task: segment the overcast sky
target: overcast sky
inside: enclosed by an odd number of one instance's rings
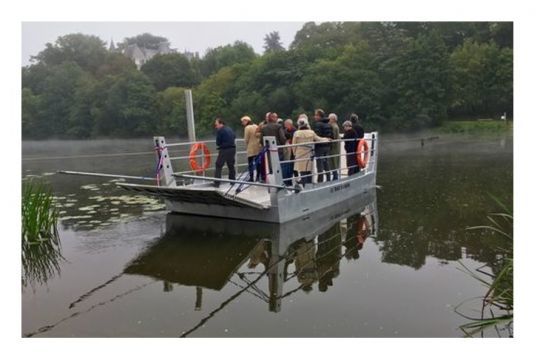
[[[245,41],[253,47],[256,52],[261,54],[264,50],[264,36],[270,32],[279,31],[283,45],[287,48],[294,38],[295,34],[302,26],[303,22],[22,22],[22,65],[28,65],[30,57],[43,50],[47,42],[53,43],[59,36],[79,32],[84,34],[95,35],[106,41],[108,46],[111,39],[116,43],[121,41],[125,38],[148,32],[154,35],[166,37],[171,43],[171,48],[176,48],[180,51],[188,50],[193,52],[198,51],[202,57],[206,49],[232,43],[237,40]]]

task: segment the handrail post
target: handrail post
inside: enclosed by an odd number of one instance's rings
[[[269,155],[268,158],[270,162],[271,174],[266,174],[267,178],[268,178],[270,183],[277,185],[282,185],[283,179],[282,172],[276,140],[275,136],[264,136],[263,140],[264,144],[268,146]],[[274,192],[277,190],[270,190]]]
[[[156,160],[160,167],[159,172],[160,186],[169,187],[176,187],[176,181],[173,175],[173,171],[172,166],[168,152],[167,145],[164,137],[154,137],[154,144],[156,152]]]
[[[377,171],[377,167],[378,151],[379,143],[378,132],[372,132],[371,135],[372,144],[371,148],[372,166],[372,170],[376,177]]]

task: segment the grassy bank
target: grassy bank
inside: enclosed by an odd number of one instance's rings
[[[469,134],[473,135],[492,134],[502,134],[513,131],[513,121],[506,122],[501,120],[481,119],[479,120],[450,120],[446,121],[440,126],[433,129],[433,132],[441,134]]]

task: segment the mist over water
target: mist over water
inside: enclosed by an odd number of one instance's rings
[[[511,136],[478,138],[459,136],[417,134],[406,136],[382,133],[376,183],[381,187],[374,198],[358,201],[358,209],[343,209],[330,219],[306,226],[303,237],[287,238],[294,228],[277,228],[216,219],[170,216],[159,200],[124,192],[116,187],[113,179],[59,175],[54,172],[59,169],[133,175],[154,176],[155,166],[152,139],[72,141],[24,141],[22,145],[22,176],[24,181],[34,178],[44,179],[52,185],[61,214],[59,229],[63,256],[60,273],[45,284],[33,284],[22,288],[22,334],[28,336],[61,337],[155,337],[188,335],[198,337],[285,337],[458,337],[464,335],[458,328],[467,321],[454,312],[453,307],[464,301],[484,294],[485,288],[458,269],[458,259],[471,268],[493,263],[501,240],[493,234],[467,231],[465,227],[486,224],[486,214],[499,210],[490,193],[511,207],[513,198],[513,140]],[[282,244],[279,253],[283,267],[276,270],[267,264],[276,255],[275,244]],[[97,154],[138,153],[149,152],[141,155],[94,157],[76,157]],[[288,280],[276,289],[276,274],[279,269]],[[247,283],[256,280],[255,286],[235,297]]]

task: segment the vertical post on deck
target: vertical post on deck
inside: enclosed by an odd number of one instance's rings
[[[279,151],[277,147],[276,138],[273,136],[264,136],[263,139],[264,144],[268,145],[269,153],[268,159],[269,159],[271,171],[271,175],[267,174],[267,177],[270,176],[269,179],[270,179],[269,183],[278,185],[282,185],[283,183],[281,164],[279,157]],[[271,191],[275,192],[277,189],[272,189]]]
[[[156,151],[156,159],[160,168],[156,169],[159,171],[160,186],[169,187],[176,187],[176,181],[173,175],[173,171],[172,166],[168,152],[167,145],[164,137],[153,137],[154,144]]]
[[[186,89],[188,90],[185,90],[185,95],[186,111],[188,132],[189,142],[195,142],[196,140],[195,128],[194,119],[193,102],[192,97],[192,93],[190,89]]]

